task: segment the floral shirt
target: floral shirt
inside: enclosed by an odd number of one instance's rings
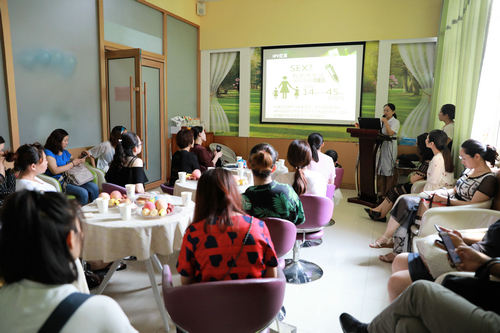
[[[242,193],[243,207],[250,215],[261,218],[266,217],[275,217],[284,219],[290,221],[296,225],[299,225],[305,222],[305,217],[301,201],[296,193],[290,185],[286,184],[283,184],[273,181],[271,183],[263,185],[249,187],[243,195]]]

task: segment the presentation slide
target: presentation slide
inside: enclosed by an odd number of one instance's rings
[[[262,86],[261,123],[291,123],[329,125],[349,125],[356,122],[360,112],[364,50],[364,43],[349,43],[344,44],[274,47],[262,48],[262,61],[263,67]]]

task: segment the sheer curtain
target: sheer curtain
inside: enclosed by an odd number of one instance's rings
[[[460,165],[459,155],[460,143],[470,138],[475,108],[485,41],[491,6],[491,0],[472,1],[468,0],[444,0],[442,12],[440,29],[438,39],[438,48],[436,61],[435,80],[432,104],[433,115],[430,122],[430,128],[440,128],[444,125],[436,119],[440,109],[443,104],[451,103],[456,105],[455,126],[453,152],[455,166]],[[456,168],[456,173],[460,173],[460,168]]]
[[[414,44],[399,44],[398,47],[401,57],[408,69],[413,75],[420,85],[423,92],[419,104],[410,113],[401,128],[401,136],[413,137],[414,138],[421,134],[426,132],[428,124],[431,107],[431,95],[433,84],[433,79],[434,63],[436,47],[435,43],[418,43]]]
[[[211,59],[210,72],[210,130],[216,132],[229,132],[230,130],[229,122],[226,114],[217,99],[217,90],[230,70],[237,56],[237,52],[227,52],[223,53],[213,53],[210,55]]]

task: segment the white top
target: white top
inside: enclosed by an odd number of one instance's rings
[[[443,126],[442,130],[447,134],[448,138],[450,138],[450,140],[453,140],[454,134],[454,122],[452,122],[447,125]]]
[[[71,294],[79,291],[72,284],[58,285],[47,285],[27,280],[23,280],[18,282],[6,285],[0,289],[0,331],[5,332],[37,332],[58,304]],[[117,302],[106,296],[99,295],[92,297],[84,302],[62,328],[61,333],[80,332],[138,332],[131,325],[129,320]]]
[[[384,176],[392,176],[394,171],[394,166],[396,161],[397,155],[397,140],[392,140],[390,141],[384,141],[381,146],[380,151],[381,156],[380,157],[378,168],[378,174]],[[389,126],[394,133],[392,137],[396,138],[398,134],[400,126],[400,122],[393,116],[388,122]],[[382,122],[382,134],[387,134],[385,125]]]
[[[452,188],[454,184],[454,174],[446,172],[445,167],[444,159],[442,153],[437,153],[432,159],[429,163],[427,174],[427,181],[423,191],[433,191],[438,189],[444,187]]]
[[[311,162],[306,168],[309,170],[318,172],[322,174],[328,184],[334,184],[335,176],[336,176],[335,171],[335,166],[332,158],[323,153],[318,150],[318,157],[320,161],[316,162],[312,159]]]
[[[95,158],[98,159],[96,167],[106,172],[108,171],[109,165],[112,161],[115,153],[115,149],[111,145],[110,141],[105,141],[100,144],[89,150],[90,155]]]
[[[23,190],[27,190],[34,191],[36,190],[46,192],[57,192],[57,191],[53,185],[47,183],[40,179],[36,178],[35,179],[34,181],[33,181],[25,179],[16,179],[16,192]]]
[[[311,171],[307,169],[303,169],[307,184],[307,188],[305,194],[311,194],[321,196],[326,196],[327,188],[327,183],[321,173],[315,171]],[[290,173],[283,174],[276,177],[276,182],[281,183],[288,184],[291,186],[293,185],[294,181],[295,172],[288,172]]]

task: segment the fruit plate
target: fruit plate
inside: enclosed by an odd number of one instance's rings
[[[174,215],[182,211],[182,208],[180,207],[174,206],[174,209],[169,213],[163,216],[159,216],[159,215],[153,217],[151,216],[144,216],[142,213],[142,208],[140,207],[135,210],[135,215],[142,218],[147,219],[158,219]]]

